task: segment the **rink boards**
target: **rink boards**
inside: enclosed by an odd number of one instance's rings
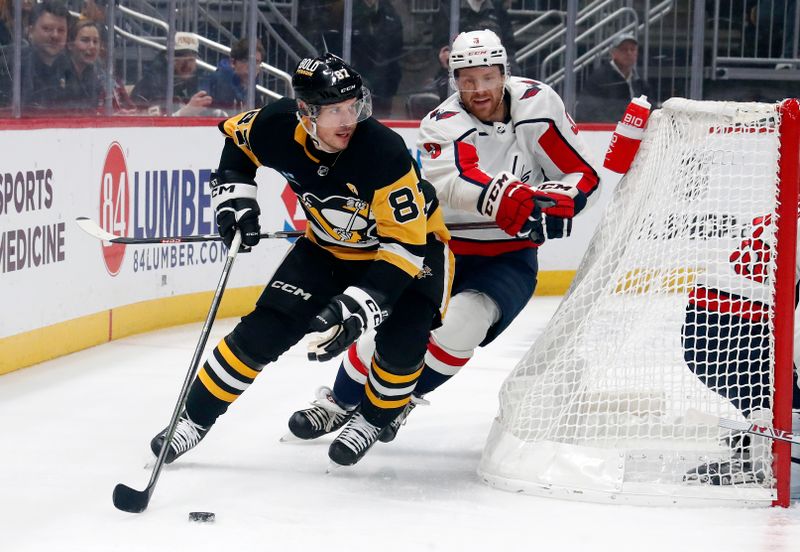
[[[116,235],[139,237],[215,233],[208,184],[211,172],[216,166],[224,139],[209,119],[90,119],[57,121],[8,121],[0,134],[0,148],[15,155],[4,156],[0,168],[0,262],[3,282],[0,297],[6,313],[0,320],[0,374],[127,335],[203,319],[224,260],[225,249],[219,242],[139,246],[103,244],[80,231],[73,219],[85,215]],[[544,245],[541,252],[538,294],[562,294],[567,288],[616,179],[605,172],[605,186],[577,221],[571,239]],[[238,316],[247,312],[291,244],[286,240],[268,240],[249,254],[238,256],[219,316]],[[263,169],[258,176],[262,231],[305,228],[303,214],[285,180],[274,171]],[[610,136],[609,128],[595,126],[583,133],[590,151],[601,160]],[[416,156],[417,122],[391,123]]]

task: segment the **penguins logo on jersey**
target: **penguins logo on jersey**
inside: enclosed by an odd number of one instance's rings
[[[335,241],[368,246],[377,243],[376,222],[372,217],[369,203],[356,198],[332,195],[322,199],[311,193],[303,193],[301,200],[308,214],[308,218],[318,230],[322,231]]]

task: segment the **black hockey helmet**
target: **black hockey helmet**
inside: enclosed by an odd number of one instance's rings
[[[318,57],[301,59],[294,72],[292,82],[299,108],[298,115],[309,117],[314,125],[323,126],[336,126],[364,121],[372,115],[371,95],[358,72],[340,58],[330,53]],[[344,111],[336,109],[330,117],[320,117],[324,107],[352,99],[357,100]],[[307,129],[312,136],[316,136],[316,126]]]
[[[292,79],[292,84],[296,97],[309,105],[326,105],[341,102],[353,98],[360,98],[363,94],[363,82],[361,76],[345,61],[331,53],[325,53],[324,55],[313,58],[305,58],[300,61],[294,72]]]

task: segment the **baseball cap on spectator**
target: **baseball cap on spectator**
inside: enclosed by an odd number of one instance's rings
[[[616,36],[615,36],[612,42],[611,47],[616,48],[620,46],[623,42],[627,41],[631,41],[638,45],[638,40],[634,34],[630,33],[622,33]]]
[[[193,33],[183,32],[176,32],[174,36],[175,48],[175,56],[187,56],[192,55],[197,56],[199,49],[199,40]]]

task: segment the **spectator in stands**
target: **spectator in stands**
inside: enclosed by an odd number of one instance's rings
[[[372,94],[373,112],[378,117],[390,117],[393,98],[397,91],[402,74],[402,69],[399,62],[403,46],[403,26],[400,18],[389,0],[357,0],[353,6],[353,26],[351,58],[353,66],[361,75]]]
[[[225,111],[228,115],[232,115],[244,109],[247,101],[247,89],[249,65],[249,42],[247,38],[243,38],[233,45],[230,52],[230,57],[222,60],[216,71],[205,80],[201,87],[213,98],[211,106]],[[255,59],[256,63],[256,76],[260,70],[260,66],[266,54],[265,50],[261,42],[257,42]],[[256,107],[261,107],[256,97]]]
[[[175,36],[173,101],[175,110],[172,115],[181,116],[201,116],[215,114],[210,108],[214,98],[199,87],[199,78],[197,74],[197,60],[199,49],[199,41],[193,33],[176,32]],[[165,111],[165,97],[167,81],[167,64],[166,55],[161,54],[154,59],[148,72],[133,88],[131,96],[137,106],[151,115],[162,115]]]
[[[622,33],[614,38],[610,51],[610,59],[594,71],[589,74],[583,88],[579,94],[576,111],[578,120],[582,122],[616,122],[623,114],[630,100],[641,95],[650,95],[647,83],[639,76],[636,68],[639,44],[634,34]]]
[[[439,68],[433,80],[435,91],[438,95],[441,103],[453,93],[450,85],[449,66],[449,57],[452,49],[450,45],[448,45],[441,48],[438,55]]]
[[[29,109],[57,109],[63,106],[67,98],[66,77],[69,61],[65,52],[67,36],[69,12],[61,0],[46,0],[34,6],[31,12],[28,33],[29,47],[22,50],[22,75],[21,89],[23,106]]]
[[[66,74],[66,99],[65,106],[72,110],[97,112],[103,86],[103,73],[98,63],[98,59],[100,48],[100,29],[97,23],[90,20],[84,20],[72,25],[68,33],[67,48],[70,60]]]
[[[9,45],[12,43],[14,25],[13,20],[14,0],[0,0],[0,46]],[[34,4],[34,0],[22,0],[22,22],[21,27],[24,31],[27,28],[31,12]]]
[[[749,0],[747,10],[747,25],[745,29],[745,56],[778,58],[779,57],[792,57],[792,51],[796,8],[797,0]]]
[[[509,59],[513,60],[516,50],[511,21],[503,0],[462,0],[460,9],[459,32],[488,29],[499,36],[507,51]],[[439,11],[435,17],[433,27],[433,46],[437,57],[441,52],[442,47],[449,47],[454,37],[450,37],[450,1],[440,1],[439,6]],[[512,62],[511,69],[512,74],[516,72],[516,67]]]
[[[0,0],[0,47],[6,45],[11,44],[12,40],[13,24],[13,0]]]

